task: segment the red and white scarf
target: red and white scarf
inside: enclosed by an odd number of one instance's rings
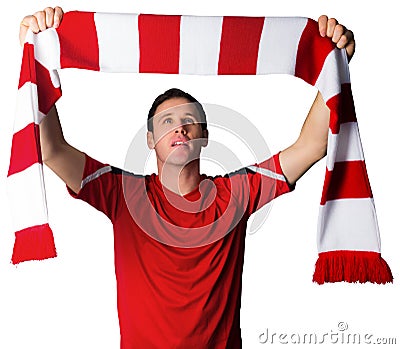
[[[330,120],[326,171],[318,222],[318,258],[313,280],[318,283],[343,281],[384,283],[393,281],[390,269],[380,254],[380,239],[373,198],[367,174],[356,118],[345,51],[335,48],[331,40],[320,36],[317,23],[307,18],[217,17],[70,12],[65,14],[62,24],[57,30],[52,28],[36,35],[29,31],[24,47],[8,178],[15,224],[16,238],[12,260],[14,264],[29,260],[39,260],[56,256],[53,236],[48,221],[38,125],[61,95],[57,69],[77,68],[108,72],[162,73],[207,75],[240,74],[289,74],[300,78],[320,91],[330,111]]]

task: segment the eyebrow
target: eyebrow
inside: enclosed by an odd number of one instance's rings
[[[158,121],[159,122],[166,117],[173,115],[173,112],[168,112],[165,114],[163,114],[159,116]],[[192,114],[194,113],[189,112],[185,112],[184,115],[187,116],[191,116],[197,121],[198,121],[196,115]]]

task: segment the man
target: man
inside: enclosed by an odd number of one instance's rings
[[[118,305],[122,348],[241,348],[241,341],[239,316],[246,222],[250,215],[262,206],[276,197],[292,190],[298,179],[316,162],[326,155],[329,112],[319,92],[312,106],[297,141],[288,148],[259,164],[241,169],[225,176],[210,177],[200,174],[200,155],[202,147],[207,146],[208,134],[205,114],[201,106],[194,97],[178,89],[170,89],[156,98],[148,115],[147,145],[156,152],[158,174],[148,176],[134,175],[97,161],[68,144],[63,136],[56,108],[52,109],[40,125],[40,132],[43,162],[65,182],[71,195],[84,200],[107,215],[113,223]],[[21,24],[20,39],[22,44],[28,27],[37,32],[62,23],[63,12],[60,7],[46,9],[24,18]],[[322,15],[319,19],[320,34],[329,37],[340,48],[345,47],[350,60],[354,52],[354,36],[335,20]]]

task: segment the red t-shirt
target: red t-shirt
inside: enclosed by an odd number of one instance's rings
[[[70,190],[71,195],[85,201],[107,215],[114,225],[115,270],[117,283],[117,299],[122,349],[207,348],[241,348],[240,312],[242,275],[246,227],[249,216],[259,208],[276,197],[293,189],[288,185],[281,171],[278,154],[262,163],[247,167],[223,176],[208,177],[202,174],[200,187],[184,196],[180,196],[163,187],[157,175],[135,175],[101,163],[87,156],[80,193],[76,195]]]

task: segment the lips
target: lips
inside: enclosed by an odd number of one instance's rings
[[[176,139],[172,140],[171,145],[173,147],[180,146],[184,145],[185,146],[189,145],[187,144],[188,140],[187,139],[183,139],[179,138],[180,139]]]

